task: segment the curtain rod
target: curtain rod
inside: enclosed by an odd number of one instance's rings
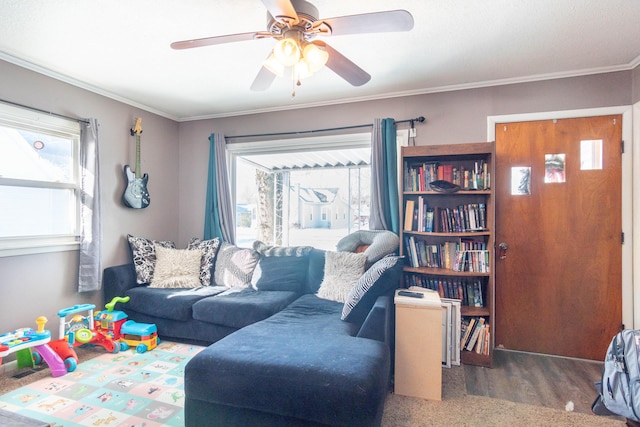
[[[254,137],[263,137],[293,135],[298,135],[321,132],[325,132],[343,130],[361,128],[368,127],[372,127],[374,124],[364,124],[360,125],[356,125],[340,127],[330,128],[311,130],[301,131],[283,132],[275,133],[255,134],[245,135],[225,136],[225,139],[236,139]],[[425,117],[421,116],[416,118],[397,121],[395,121],[396,124],[401,123],[411,123],[412,127],[413,127],[414,122],[422,123],[426,121]]]
[[[0,103],[1,102],[15,106],[42,113],[61,118],[79,122],[87,124],[91,123],[88,120],[75,117],[72,117],[52,112],[33,107],[26,105],[10,101],[2,99],[0,99]]]

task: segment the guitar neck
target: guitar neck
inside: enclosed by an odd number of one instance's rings
[[[140,135],[137,131],[136,134],[136,156],[135,173],[136,179],[140,179],[142,175],[141,173],[140,160]]]

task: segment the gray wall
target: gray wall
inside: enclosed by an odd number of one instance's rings
[[[128,249],[125,239],[126,233],[154,238],[178,240],[178,124],[173,121],[5,62],[0,60],[0,98],[72,117],[95,117],[100,123],[99,134],[103,216],[103,266],[125,263],[128,258]],[[42,314],[49,319],[48,327],[57,338],[58,324],[57,310],[80,303],[95,303],[99,309],[103,304],[100,292],[78,294],[77,289],[77,251],[6,257],[0,257],[0,334],[21,327],[35,327],[34,319]],[[150,175],[148,187],[151,195],[151,204],[146,210],[125,209],[120,201],[125,182],[122,170],[124,164],[135,166],[135,139],[128,134],[137,117],[142,117],[143,134],[141,138],[142,144],[141,169]]]

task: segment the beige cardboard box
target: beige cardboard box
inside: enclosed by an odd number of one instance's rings
[[[442,362],[442,310],[440,298],[436,292],[425,289],[418,292],[424,293],[424,298],[418,298],[399,296],[397,289],[395,298],[396,312],[395,365],[395,393],[401,395],[422,398],[432,400],[441,400]]]

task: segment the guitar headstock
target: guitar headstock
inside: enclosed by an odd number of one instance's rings
[[[136,120],[134,127],[130,131],[132,136],[135,135],[140,136],[140,135],[142,132],[142,125],[141,127],[142,118],[138,117]]]

